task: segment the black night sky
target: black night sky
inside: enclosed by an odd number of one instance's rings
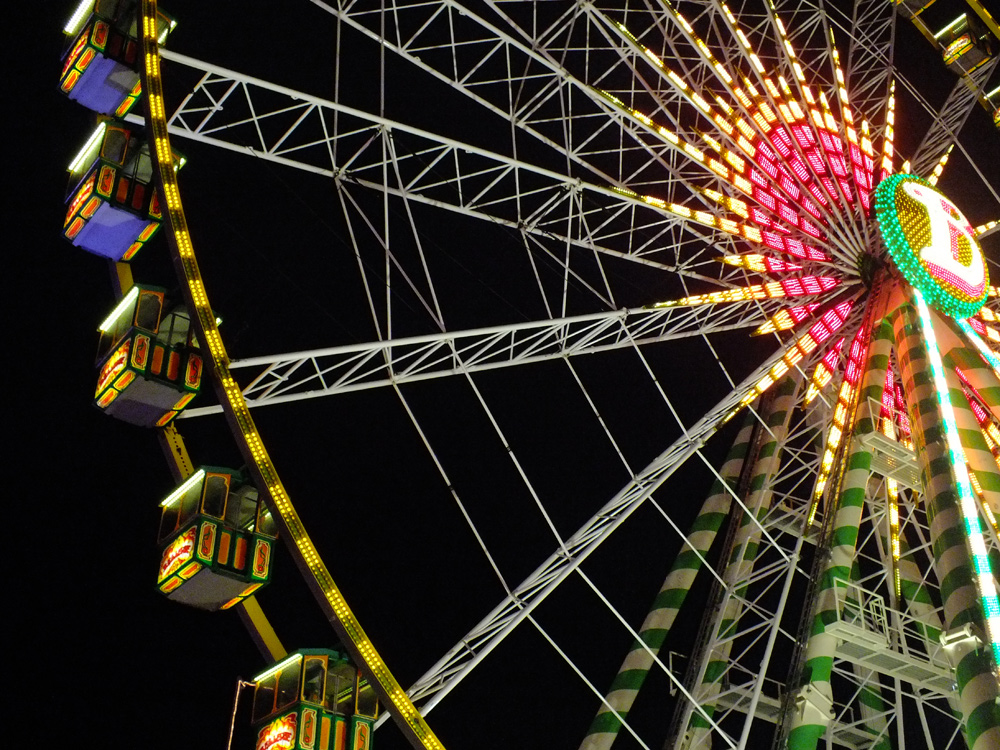
[[[8,561],[8,651],[16,661],[8,719],[16,735],[36,746],[224,750],[238,677],[249,678],[265,665],[234,612],[209,614],[170,603],[156,591],[158,501],[173,487],[155,435],[108,418],[92,407],[97,324],[114,304],[107,266],[60,239],[66,166],[92,128],[94,116],[61,96],[56,87],[68,0],[20,5],[8,32],[7,115],[12,125],[7,261],[14,274],[6,317],[12,333],[6,356],[16,376],[8,379],[8,532],[17,540]],[[259,410],[254,415],[283,480],[347,599],[401,683],[409,685],[504,596],[412,423],[391,388]],[[207,286],[232,358],[371,340],[373,323],[336,192],[329,180],[177,139],[173,146],[189,158],[179,179]],[[629,479],[564,364],[559,362],[477,375],[475,382],[558,530],[567,537]],[[576,747],[596,707],[596,699],[527,622],[428,719],[449,748]],[[556,547],[552,535],[464,377],[402,386],[402,393],[510,582],[517,584]],[[331,98],[336,67],[331,17],[308,1],[211,3],[177,0],[163,6],[179,20],[170,49],[310,93]],[[533,320],[543,314],[518,235],[417,206],[421,236],[451,328]],[[676,438],[680,430],[634,352],[580,358],[574,365],[633,468],[641,468]],[[677,537],[654,510],[644,505],[585,565],[586,572],[632,624],[639,624],[671,561]],[[631,640],[576,576],[538,610],[538,621],[604,689]],[[493,126],[454,94],[401,68],[385,89],[387,116],[487,146]],[[688,425],[729,387],[698,339],[646,348],[648,363]],[[335,638],[282,550],[273,583],[259,598],[287,648],[335,645]],[[377,47],[345,36],[341,88],[357,107],[379,108]],[[237,466],[242,463],[220,416],[179,422],[194,463]],[[899,58],[936,105],[943,101],[952,80],[921,37],[905,26],[899,30]],[[977,193],[963,157],[957,154],[942,184],[975,224],[1000,217],[998,203]],[[979,107],[967,125],[969,151],[1000,190],[1000,137]],[[712,475],[694,460],[659,495],[661,502],[698,508]],[[738,333],[716,341],[736,377],[743,378],[774,344]],[[162,235],[134,263],[137,280],[175,288]],[[897,112],[899,153],[911,153],[928,121],[902,97]],[[433,330],[412,294],[396,298],[397,336]],[[621,270],[631,305],[665,297],[652,274]],[[388,221],[405,263],[418,262],[398,205]],[[719,464],[732,437],[731,428],[709,443],[704,455]],[[385,259],[369,240],[361,264],[374,279]],[[379,750],[404,746],[389,724],[375,736]],[[233,748],[252,747],[242,709]],[[353,190],[375,216],[377,199]],[[654,705],[638,721],[657,718]]]

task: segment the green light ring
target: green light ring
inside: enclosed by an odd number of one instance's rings
[[[881,182],[875,192],[874,206],[876,219],[884,242],[894,262],[905,278],[913,287],[920,289],[929,304],[952,317],[963,319],[976,315],[988,296],[986,288],[980,298],[971,301],[958,295],[952,286],[935,278],[927,269],[907,239],[906,232],[901,223],[896,205],[897,186],[904,181],[916,182],[937,191],[928,181],[915,175],[902,173],[892,175]],[[988,269],[984,268],[986,276],[984,287],[989,284]]]

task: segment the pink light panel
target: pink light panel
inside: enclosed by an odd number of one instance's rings
[[[777,202],[775,198],[771,193],[764,189],[757,187],[753,189],[753,196],[756,201],[773,211],[776,210]]]
[[[809,163],[813,168],[814,175],[825,175],[827,171],[826,166],[822,158],[816,149],[809,149],[806,153],[806,157]]]
[[[787,162],[791,157],[793,153],[791,145],[791,140],[788,134],[782,129],[777,129],[770,142]]]
[[[841,337],[833,347],[826,354],[820,362],[831,371],[835,370],[841,354],[845,340],[845,337]]]
[[[1000,331],[993,327],[986,324],[978,317],[967,318],[967,321],[970,325],[978,334],[989,342],[995,343],[1000,343]],[[983,310],[988,310],[988,308],[983,308]]]
[[[848,360],[845,370],[845,381],[852,386],[856,385],[862,371],[861,363],[861,359],[865,351],[865,346],[864,342],[865,338],[862,334],[865,333],[866,328],[862,327],[858,332],[851,344]]]
[[[816,294],[831,290],[839,285],[839,280],[832,277],[815,276],[794,277],[783,279],[778,282],[784,291],[786,296],[799,296],[811,294]]]
[[[780,175],[779,183],[782,188],[792,199],[797,200],[801,197],[801,192],[798,186],[794,182],[788,173]]]
[[[911,427],[906,408],[904,393],[900,384],[895,384],[895,396],[897,412],[899,415],[899,423],[901,431],[908,436],[911,434]]]
[[[803,349],[804,355],[827,340],[842,327],[852,306],[852,301],[845,301],[830,309],[808,330],[807,334],[800,339],[799,347]],[[802,342],[812,339],[812,345],[805,349]]]
[[[790,165],[794,173],[803,183],[808,183],[811,176],[807,167],[796,154],[795,158],[790,159]],[[807,184],[807,189],[811,189],[813,185]]]
[[[812,196],[823,206],[828,206],[829,202],[823,194],[819,187],[814,183],[810,183],[807,188]]]
[[[820,221],[824,224],[828,223],[826,219],[822,215],[818,207],[808,198],[803,196],[799,203],[800,206],[816,219]]]
[[[894,382],[894,374],[891,368],[887,370],[881,399],[882,407],[880,414],[882,418],[891,417],[894,406],[894,394],[893,390]]]
[[[812,304],[789,307],[782,310],[774,317],[776,322],[781,330],[792,328],[810,316],[811,313],[820,306],[818,302]]]
[[[760,166],[772,179],[777,180],[779,175],[778,167],[773,160],[772,160],[762,156],[756,161]]]
[[[811,377],[810,387],[805,399],[805,403],[810,403],[818,392],[828,384],[832,379],[833,372],[837,367],[845,339],[841,336],[836,344],[830,348],[823,358],[817,365]]]
[[[791,127],[793,135],[796,141],[803,150],[809,149],[817,142],[810,128],[804,125],[799,124]]]
[[[970,399],[969,402],[972,410],[980,426],[984,426],[989,420],[989,412],[974,399]]]
[[[784,221],[792,226],[799,227],[799,218],[792,209],[783,203],[779,205],[778,210],[779,214]]]
[[[805,232],[818,239],[825,240],[826,238],[818,227],[810,222],[803,218],[800,221],[800,228]]]

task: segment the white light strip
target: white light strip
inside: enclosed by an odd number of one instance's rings
[[[177,24],[176,20],[172,20],[169,25],[165,28],[157,39],[157,43],[160,45],[163,45],[165,41],[168,34],[173,31]]]
[[[94,0],[80,0],[80,2],[70,18],[66,23],[63,30],[66,35],[75,35],[80,29],[84,19],[90,15],[94,5]]]
[[[271,667],[253,678],[252,682],[259,682],[265,679],[271,675],[281,670],[292,663],[302,658],[302,654],[293,654],[288,657],[277,664]]]
[[[102,139],[105,131],[106,126],[106,122],[100,122],[97,127],[82,149],[76,155],[68,168],[71,173],[75,173],[81,170],[84,165],[81,163],[96,143]]]
[[[204,479],[205,473],[204,469],[200,469],[193,474],[182,484],[163,500],[160,505],[162,507],[168,507],[187,493],[187,491]]]
[[[933,35],[935,39],[939,39],[943,35],[951,29],[966,19],[966,14],[963,14],[954,20],[938,32]]]
[[[103,322],[99,325],[98,330],[103,333],[108,332],[110,328],[114,325],[123,312],[125,312],[128,308],[137,298],[139,291],[139,287],[133,286],[125,296]]]

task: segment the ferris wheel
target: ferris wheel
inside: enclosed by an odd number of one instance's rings
[[[171,6],[182,25],[162,54],[171,144],[192,157],[180,179],[208,295],[224,316],[230,370],[298,506],[303,530],[397,680],[446,746],[465,731],[498,748],[536,731],[582,747],[709,747],[992,747],[1000,733],[992,622],[1000,547],[992,511],[1000,512],[1000,311],[986,275],[1000,208],[997,168],[956,136],[982,104],[995,109],[1000,32],[976,1],[938,22],[939,3],[657,3],[522,2],[337,4],[313,1],[254,40],[227,32],[216,11]],[[951,89],[941,105],[907,72],[901,43],[918,44]],[[183,434],[222,409],[194,402],[177,421]],[[955,251],[920,260],[942,226]],[[187,32],[207,51],[219,47],[223,62],[206,63],[184,43]],[[211,179],[198,180],[198,161],[211,153]]]

